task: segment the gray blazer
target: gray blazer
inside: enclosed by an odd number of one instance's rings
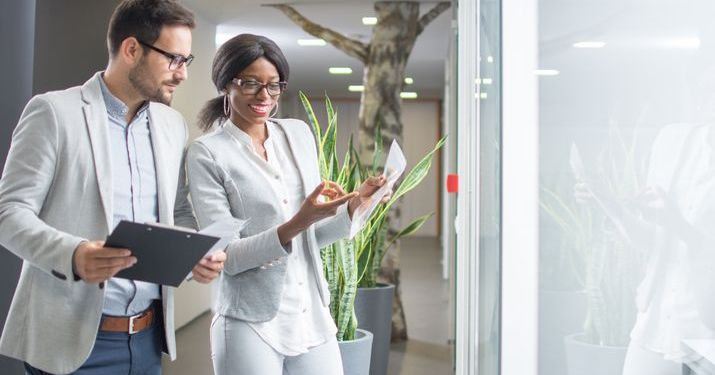
[[[73,277],[72,254],[82,240],[104,240],[112,227],[112,176],[110,162],[107,113],[101,92],[98,73],[82,86],[35,96],[28,103],[13,134],[12,142],[0,183],[0,244],[24,260],[21,274],[0,341],[0,353],[29,363],[34,367],[53,373],[69,373],[81,366],[93,348],[102,312],[104,293],[103,284],[88,284]],[[157,175],[159,215],[160,222],[191,227],[197,226],[187,197],[182,165],[182,157],[188,134],[184,119],[179,113],[162,104],[150,103],[149,112]],[[173,289],[162,286],[167,351],[173,360],[175,356]]]
[[[269,263],[277,258],[285,257],[289,250],[280,245],[276,228],[290,218],[284,217],[279,199],[270,187],[263,174],[251,163],[247,162],[249,149],[240,145],[226,129],[222,127],[211,133],[200,137],[189,146],[186,165],[191,197],[200,227],[204,227],[216,221],[232,218],[248,221],[237,237],[227,248],[227,260],[220,280],[220,295],[217,308],[220,314],[251,322],[262,322],[271,320],[277,313],[286,272],[286,262]],[[314,138],[307,124],[298,119],[273,120],[284,130],[303,182],[303,193],[306,197],[321,181]],[[310,227],[307,231],[310,259],[322,302],[327,306],[330,298],[326,282],[323,276],[319,249],[349,235],[350,219],[345,204],[339,208],[337,214]],[[235,126],[228,122],[225,126]]]

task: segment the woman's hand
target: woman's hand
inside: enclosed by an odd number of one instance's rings
[[[384,175],[373,176],[364,181],[357,190],[358,195],[351,199],[348,204],[348,209],[351,219],[356,209],[364,204],[369,204],[374,193],[386,183],[386,179]],[[381,202],[384,203],[388,202],[392,196],[392,190],[390,190],[381,198]]]
[[[335,215],[339,206],[347,202],[357,196],[358,192],[347,194],[337,183],[330,181],[325,181],[320,183],[308,197],[306,197],[299,210],[292,218],[282,225],[278,227],[278,234],[281,244],[286,245],[290,240],[301,232],[305,230],[311,225],[321,220]],[[318,200],[321,195],[328,197],[330,201],[323,203]]]

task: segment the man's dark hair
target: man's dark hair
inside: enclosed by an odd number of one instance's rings
[[[124,40],[129,37],[134,37],[143,42],[153,44],[158,38],[163,26],[185,26],[193,29],[195,25],[194,16],[192,12],[175,1],[171,0],[124,0],[115,10],[110,20],[107,35],[107,40],[110,57],[115,56]]]

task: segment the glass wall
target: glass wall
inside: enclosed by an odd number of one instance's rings
[[[501,61],[500,0],[481,0],[477,15],[477,23],[479,31],[477,70],[477,92],[474,97],[478,108],[479,130],[479,228],[479,307],[478,311],[479,343],[478,373],[488,375],[499,374],[500,314],[500,263],[501,243],[500,239],[501,213]]]
[[[498,375],[500,370],[501,231],[501,0],[481,0],[476,2],[460,0],[458,8],[458,70],[456,95],[458,124],[457,134],[459,185],[457,221],[456,288],[456,374],[471,374]]]
[[[683,363],[699,367],[691,340],[715,338],[715,305],[713,296],[715,257],[712,234],[715,227],[715,30],[713,1],[631,0],[566,1],[546,0],[538,2],[539,34],[539,92],[540,164],[539,375],[623,375],[681,374]]]

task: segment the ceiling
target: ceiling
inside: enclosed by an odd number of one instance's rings
[[[281,48],[289,61],[291,72],[288,90],[302,90],[313,96],[322,96],[325,91],[333,98],[359,98],[359,93],[349,93],[347,86],[361,84],[363,74],[362,63],[329,45],[321,47],[304,47],[297,44],[298,39],[313,38],[292,22],[280,11],[274,8],[262,6],[276,1],[240,0],[183,0],[186,4],[198,14],[219,25],[217,29],[218,36],[227,39],[234,35],[245,32],[263,35],[273,39]],[[407,86],[405,90],[417,92],[419,98],[440,98],[443,92],[445,63],[448,53],[452,9],[446,11],[433,21],[418,38],[406,68],[406,75],[414,79],[414,84]],[[374,15],[373,1],[361,0],[316,0],[310,1],[299,0],[289,2],[299,12],[312,21],[348,36],[368,43],[373,27],[362,25],[362,17]],[[349,67],[354,71],[351,75],[330,75],[327,69],[332,66]],[[435,6],[437,2],[421,2],[421,15]]]

